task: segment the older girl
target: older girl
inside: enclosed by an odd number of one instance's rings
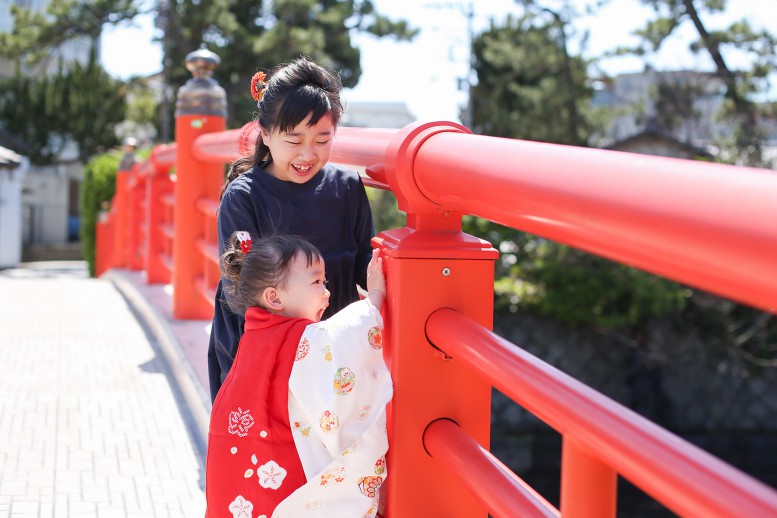
[[[222,195],[218,218],[219,253],[223,253],[225,244],[234,231],[247,231],[256,237],[278,234],[290,234],[305,237],[321,251],[329,284],[330,304],[324,316],[333,314],[358,298],[356,285],[365,286],[366,269],[371,257],[371,239],[374,234],[371,212],[363,184],[357,173],[328,163],[337,126],[342,113],[339,77],[304,57],[272,70],[269,81],[262,72],[256,73],[251,84],[252,94],[258,103],[258,125],[260,130],[254,156],[241,158],[232,165]],[[233,362],[243,327],[243,319],[223,304],[223,290],[229,281],[222,278],[218,285],[208,353],[208,361],[211,396],[214,400]]]

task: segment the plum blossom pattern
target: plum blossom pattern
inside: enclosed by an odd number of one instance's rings
[[[345,466],[333,466],[323,472],[320,476],[320,486],[323,487],[331,486],[333,484],[338,484],[343,482],[347,477],[347,472]]]
[[[308,437],[310,433],[311,427],[310,423],[306,419],[302,418],[297,421],[293,421],[292,426],[293,430],[297,430],[301,433],[303,437]]]
[[[252,518],[253,504],[242,496],[238,495],[233,502],[230,503],[228,508],[231,513],[233,518]]]
[[[228,432],[231,434],[236,434],[240,437],[244,437],[248,435],[248,430],[254,425],[254,419],[251,415],[249,410],[243,411],[241,407],[238,407],[237,411],[231,411],[229,417],[229,423]]]
[[[385,469],[385,465],[386,461],[385,456],[381,456],[376,462],[374,468],[376,475],[381,475],[384,473]]]
[[[299,361],[305,358],[309,354],[310,348],[310,341],[306,338],[302,338],[301,342],[298,344],[297,353],[296,351],[295,361]]]
[[[327,432],[337,432],[340,427],[339,417],[335,414],[328,410],[325,410],[322,414],[319,421],[319,425],[322,431]]]
[[[368,332],[368,342],[373,349],[377,350],[381,350],[383,343],[381,329],[377,326],[373,326]]]
[[[284,479],[286,477],[287,471],[272,460],[261,466],[257,470],[257,474],[259,478],[259,483],[262,487],[276,490],[281,486]]]
[[[358,484],[360,491],[366,496],[372,498],[376,497],[379,488],[382,484],[384,478],[380,476],[367,476],[359,478]]]

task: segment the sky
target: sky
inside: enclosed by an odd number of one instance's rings
[[[492,21],[500,22],[509,14],[520,15],[521,11],[514,0],[373,0],[378,11],[392,18],[403,18],[422,32],[410,43],[359,35],[354,39],[362,54],[362,76],[358,86],[343,91],[345,101],[403,102],[417,119],[459,121],[460,107],[466,102],[466,89],[460,89],[459,85],[468,72],[469,34],[467,13],[473,8],[472,27],[474,34],[486,29]],[[636,43],[636,38],[631,33],[651,17],[651,11],[636,0],[612,0],[595,15],[582,18],[574,25],[574,34],[568,35],[570,50],[574,55],[581,52],[580,43],[583,33],[588,32],[587,44],[581,51],[585,57],[595,57],[618,46]],[[128,24],[105,29],[102,42],[102,62],[111,75],[124,79],[132,76],[153,74],[161,70],[161,48],[152,41],[155,33],[152,16],[143,16]],[[709,29],[720,28],[745,17],[755,28],[766,28],[777,35],[777,0],[729,0],[729,9],[722,15],[704,19]],[[711,63],[706,56],[693,56],[687,49],[687,42],[696,35],[688,25],[682,36],[650,61],[658,69],[692,68],[699,70],[711,70]],[[611,75],[642,71],[645,61],[635,58],[619,58],[601,61],[598,66],[606,73]],[[742,56],[726,56],[730,67],[745,66]],[[591,4],[594,0],[573,0],[580,6]],[[256,64],[270,68],[275,64]]]

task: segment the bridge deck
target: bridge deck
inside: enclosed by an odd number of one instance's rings
[[[0,469],[0,516],[18,517],[202,516],[204,512],[203,442],[195,418],[164,357],[163,342],[140,313],[124,298],[115,281],[87,278],[84,262],[52,262],[23,264],[20,268],[0,271]]]

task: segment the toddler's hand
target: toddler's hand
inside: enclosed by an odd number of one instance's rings
[[[383,262],[378,249],[373,249],[372,257],[367,269],[367,283],[368,295],[373,304],[380,310],[386,293],[386,288],[385,275],[383,271]]]

